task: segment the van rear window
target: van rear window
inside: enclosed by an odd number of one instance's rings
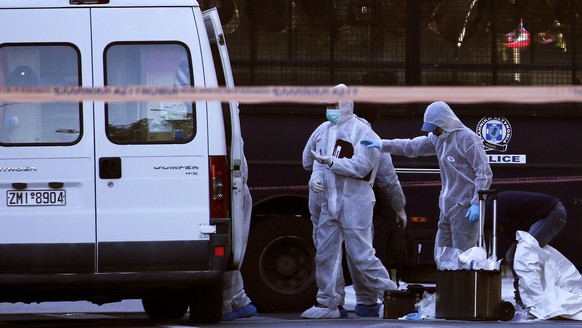
[[[76,143],[81,137],[82,120],[80,103],[61,102],[32,103],[22,102],[0,102],[0,145],[8,146],[29,145],[41,146],[46,145],[70,145]],[[78,49],[70,44],[51,44],[3,44],[0,48],[0,86],[15,87],[58,86],[79,86],[81,81],[80,66],[80,58]]]
[[[109,86],[175,86],[180,87],[192,85],[192,72],[189,52],[183,44],[177,43],[116,43],[107,47],[105,54],[105,84]],[[176,102],[134,102],[112,103],[106,104],[106,129],[108,138],[114,143],[119,144],[181,143],[185,143],[193,139],[196,132],[195,117],[192,103]]]

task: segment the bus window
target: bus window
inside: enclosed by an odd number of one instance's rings
[[[8,146],[23,145],[63,145],[76,143],[81,135],[81,105],[77,103],[64,102],[30,103],[0,102],[0,145]],[[58,86],[80,86],[80,58],[78,50],[70,44],[5,44],[0,47],[0,86],[15,87]]]
[[[135,43],[114,43],[107,48],[105,56],[105,64],[106,70],[105,83],[109,86],[192,86],[192,73],[189,53],[184,45],[176,43],[159,43],[155,44]],[[107,137],[114,143],[119,144],[174,143],[184,143],[192,140],[195,134],[195,120],[192,103],[174,102],[123,102],[106,104]]]

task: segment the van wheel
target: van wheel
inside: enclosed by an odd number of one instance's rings
[[[222,278],[219,283],[204,285],[200,285],[193,287],[190,297],[190,321],[194,323],[218,323],[222,317],[222,299],[223,301]]]
[[[142,304],[145,311],[149,318],[154,319],[179,319],[183,317],[186,313],[188,309],[188,303],[187,299],[179,296],[176,297],[160,296],[158,297],[149,297],[142,299]]]
[[[250,232],[245,258],[241,270],[245,283],[245,289],[252,302],[262,312],[288,312],[304,310],[313,305],[316,300],[317,288],[315,282],[315,250],[312,240],[312,226],[309,220],[292,216],[266,220],[253,228]]]

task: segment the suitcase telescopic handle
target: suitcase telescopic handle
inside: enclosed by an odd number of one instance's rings
[[[497,190],[493,189],[489,189],[485,190],[478,190],[480,210],[479,215],[479,233],[478,246],[483,248],[483,233],[485,217],[485,196],[491,197],[493,201],[492,216],[492,234],[491,253],[494,260],[497,260],[496,251],[497,246],[496,233],[496,226],[497,216],[496,218],[497,210]]]
[[[496,199],[497,197],[497,190],[493,189],[490,189],[486,190],[478,190],[479,200],[483,200],[485,199],[484,196],[487,195],[492,195],[493,199]]]

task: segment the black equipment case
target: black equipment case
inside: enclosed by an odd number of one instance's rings
[[[501,270],[438,270],[436,277],[436,299],[435,317],[444,319],[467,320],[498,320],[507,321],[513,318],[515,310],[513,304],[501,299]],[[496,259],[496,246],[497,195],[495,190],[480,190],[479,195],[480,212],[479,219],[479,246],[483,248],[483,225],[485,217],[485,195],[493,198],[492,248],[492,257]]]
[[[421,301],[426,291],[431,294],[435,293],[435,287],[426,286],[413,284],[408,286],[406,290],[388,290],[384,292],[384,296],[383,303],[384,307],[383,314],[383,319],[397,319],[406,315],[417,311],[416,304]]]

